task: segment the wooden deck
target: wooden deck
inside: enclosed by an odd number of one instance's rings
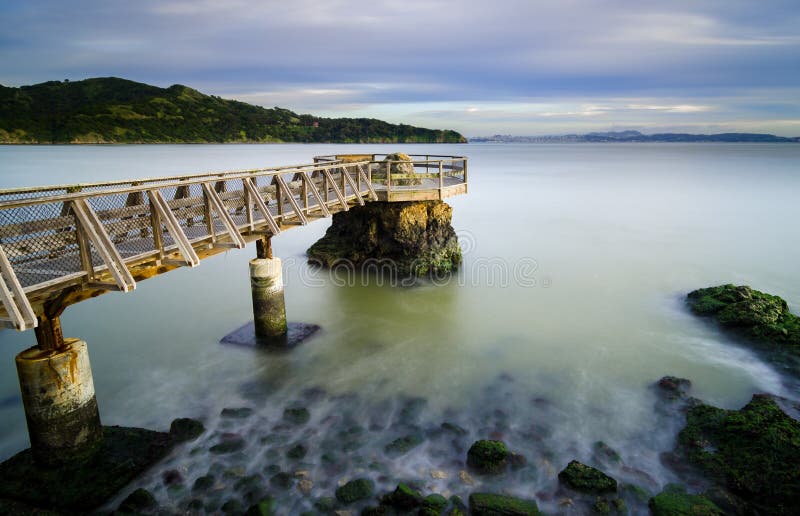
[[[50,303],[64,307],[111,290],[134,291],[137,282],[182,266],[196,267],[202,259],[232,248],[243,248],[247,243],[369,201],[401,201],[442,199],[467,192],[467,158],[456,156],[412,156],[413,162],[386,162],[383,155],[340,155],[315,157],[313,164],[274,168],[92,184],[80,184],[0,190],[0,325],[21,330],[35,328]]]

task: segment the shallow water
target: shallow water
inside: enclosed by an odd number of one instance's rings
[[[658,460],[659,453],[671,448],[679,422],[656,413],[650,384],[666,373],[692,379],[694,396],[733,409],[763,390],[796,398],[795,389],[771,366],[686,310],[683,298],[693,288],[722,283],[746,284],[784,297],[796,313],[800,302],[796,265],[800,260],[800,239],[797,231],[800,146],[760,144],[590,144],[522,145],[476,144],[457,146],[214,145],[158,146],[0,147],[0,187],[118,179],[311,162],[312,155],[348,152],[452,153],[469,155],[470,194],[449,200],[465,256],[464,268],[446,284],[399,288],[362,277],[347,278],[308,268],[303,251],[324,233],[329,221],[319,221],[273,238],[275,253],[283,258],[288,319],[321,324],[323,332],[287,355],[219,345],[219,339],[251,318],[247,263],[254,249],[235,250],[138,285],[133,294],[110,293],[68,309],[62,319],[65,335],[84,338],[89,346],[103,423],[166,429],[175,416],[203,418],[209,431],[136,483],[155,490],[161,504],[172,511],[185,509],[194,480],[212,470],[216,487],[200,498],[212,509],[231,497],[246,505],[245,493],[235,488],[238,476],[259,473],[258,487],[280,495],[285,512],[297,512],[319,496],[331,496],[338,482],[362,474],[389,490],[400,478],[423,482],[425,490],[466,495],[474,489],[459,478],[468,445],[477,438],[500,437],[530,462],[501,487],[523,496],[535,493],[542,508],[556,508],[555,476],[572,458],[592,462],[592,443],[602,440],[620,452],[623,462],[603,465],[610,475],[655,490],[675,477]],[[28,445],[12,356],[35,342],[33,333],[0,332],[0,457],[5,458]],[[306,470],[314,485],[308,497],[295,486],[284,493],[268,483],[277,466],[284,471]],[[225,431],[242,435],[248,447],[237,455],[208,454]],[[397,437],[420,433],[424,443],[400,457],[387,456],[383,446]],[[298,428],[283,425],[283,408],[300,403],[309,408],[312,420]],[[223,407],[252,407],[255,413],[244,420],[218,417]],[[162,487],[161,473],[178,468],[187,487]],[[416,417],[399,417],[405,403],[418,397],[427,400]],[[293,461],[284,452],[298,440],[310,448],[303,460]],[[439,426],[451,420],[469,431],[463,436],[442,434]],[[322,455],[341,447],[341,431],[353,442],[330,463]],[[448,478],[432,479],[431,470],[440,470]]]

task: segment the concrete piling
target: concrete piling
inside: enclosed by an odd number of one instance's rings
[[[286,345],[287,326],[284,296],[284,287],[282,279],[282,267],[280,258],[256,258],[249,262],[252,297],[254,317],[255,333],[258,342],[267,345]]]
[[[39,465],[54,466],[90,455],[102,441],[102,428],[94,388],[86,342],[76,339],[63,339],[63,345],[56,349],[46,349],[36,346],[19,353],[16,358],[16,363],[33,456]]]

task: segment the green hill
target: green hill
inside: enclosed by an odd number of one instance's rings
[[[0,143],[157,143],[258,142],[413,143],[461,143],[467,141],[456,131],[425,129],[407,125],[398,125],[367,118],[343,118],[333,119],[298,114],[278,107],[269,109],[204,94],[182,85],[161,88],[118,78],[95,78],[74,82],[53,81],[16,88],[0,86]]]

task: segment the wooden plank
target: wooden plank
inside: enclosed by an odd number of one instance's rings
[[[359,177],[363,180],[368,190],[370,196],[373,200],[377,200],[378,197],[375,191],[368,173],[365,175],[362,165],[358,165],[358,171]],[[369,165],[367,165],[367,172],[369,172]]]
[[[88,238],[103,261],[120,289],[125,292],[134,290],[136,285],[122,258],[94,212],[85,200],[79,199],[70,202],[78,223],[85,232]]]
[[[202,184],[203,191],[206,195],[211,210],[215,212],[225,228],[225,230],[234,246],[241,249],[245,247],[246,243],[240,234],[235,224],[225,206],[214,189],[207,182]],[[211,234],[215,234],[215,229],[212,222]],[[211,220],[211,215],[209,212],[209,220]]]

